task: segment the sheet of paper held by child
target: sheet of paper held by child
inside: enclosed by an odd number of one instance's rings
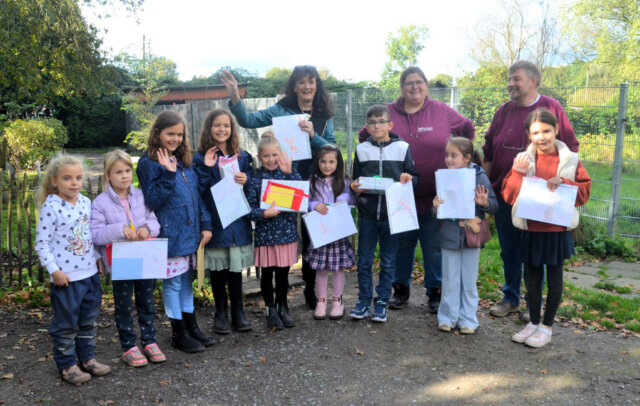
[[[262,179],[262,183],[260,207],[267,210],[273,202],[281,211],[298,212],[306,213],[308,211],[309,181],[273,180]]]
[[[291,115],[272,118],[274,134],[281,146],[282,151],[288,154],[293,161],[311,159],[311,150],[309,134],[301,130],[298,123],[303,120],[308,119],[306,114]]]
[[[377,176],[372,177],[359,177],[358,181],[360,185],[359,188],[367,191],[364,193],[383,194],[386,189],[394,183],[394,180],[391,178],[385,178]]]
[[[113,242],[111,254],[112,256],[112,280],[154,279],[162,279],[166,278],[167,270],[167,260],[168,240],[164,238],[155,238],[147,240],[137,241],[121,240]]]
[[[238,162],[237,155],[230,157],[222,157],[222,156],[218,158],[218,165],[220,173],[221,178],[229,177],[234,178],[235,175],[240,172],[240,170]]]
[[[239,218],[250,212],[250,206],[242,189],[235,181],[233,177],[226,176],[217,183],[210,188],[210,189],[222,227],[225,228]]]
[[[412,181],[402,185],[400,182],[395,182],[385,190],[385,194],[390,232],[390,234],[395,234],[413,230],[419,229],[418,217],[416,208]]]
[[[437,219],[470,219],[475,218],[475,169],[469,168],[461,169],[439,169],[435,173],[437,196],[445,202],[438,207]]]
[[[356,225],[351,214],[351,209],[346,202],[339,202],[339,203],[328,205],[328,213],[323,215],[316,211],[311,212],[302,216],[304,221],[314,248],[318,248],[357,233]]]
[[[535,177],[525,177],[523,179],[518,200],[518,206],[516,212],[516,216],[527,219],[558,225],[567,227],[570,225],[573,215],[573,211],[577,195],[578,187],[572,185],[560,184],[555,191],[550,191],[547,186],[547,181],[541,178]]]

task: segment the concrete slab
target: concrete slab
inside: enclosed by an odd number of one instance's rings
[[[628,286],[632,287],[632,292],[628,294],[618,294],[623,297],[640,297],[640,263],[630,263],[619,261],[604,261],[596,263],[586,263],[580,266],[570,268],[565,270],[564,277],[565,281],[582,288],[597,290],[607,293],[617,293],[595,288],[594,285],[599,282],[611,282],[618,286]],[[606,275],[602,276],[597,273],[602,270]]]

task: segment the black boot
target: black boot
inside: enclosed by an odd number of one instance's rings
[[[230,272],[228,276],[229,292],[231,307],[231,313],[232,325],[235,330],[239,332],[243,332],[250,331],[252,328],[245,316],[242,297],[242,274],[238,272]]]
[[[210,274],[212,289],[216,308],[214,328],[214,332],[218,334],[226,334],[230,333],[230,329],[228,316],[227,297],[226,288],[227,278],[229,273],[226,269],[221,271],[211,271]]]
[[[267,320],[267,327],[270,329],[283,330],[283,323],[278,315],[276,310],[276,306],[272,304],[267,306],[266,310],[267,312],[266,316]]]
[[[284,326],[284,327],[291,328],[295,326],[295,324],[294,320],[290,317],[287,303],[281,301],[276,304],[277,313],[282,322]]]
[[[182,351],[189,353],[193,353],[202,351],[206,348],[198,341],[193,338],[188,332],[185,325],[184,320],[173,319],[169,318],[172,328],[172,346]]]
[[[409,298],[410,294],[410,286],[397,283],[394,283],[393,286],[394,291],[393,296],[389,304],[390,309],[398,310],[404,308],[408,303]]]
[[[215,340],[211,337],[204,335],[199,328],[197,324],[195,313],[184,313],[183,311],[182,316],[185,323],[185,326],[190,336],[197,340],[206,346],[210,346],[214,344]]]
[[[314,310],[317,304],[317,298],[315,292],[315,283],[316,271],[310,267],[309,262],[303,260],[302,265],[302,278],[305,284],[304,292],[305,302],[310,309]]]
[[[438,312],[439,307],[441,299],[441,290],[442,289],[438,288],[437,289],[433,289],[432,293],[428,297],[428,306],[430,313],[435,314]]]

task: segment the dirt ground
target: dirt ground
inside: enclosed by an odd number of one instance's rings
[[[298,324],[295,328],[277,332],[268,332],[262,308],[258,304],[247,307],[254,329],[250,333],[217,336],[218,343],[203,353],[187,355],[170,347],[170,331],[165,314],[158,314],[158,343],[168,356],[167,362],[138,369],[129,368],[119,359],[120,351],[112,311],[103,310],[99,319],[97,359],[112,366],[112,373],[76,388],[60,380],[51,356],[51,342],[47,332],[51,311],[0,311],[0,404],[13,405],[47,404],[110,405],[164,404],[169,405],[306,405],[485,404],[552,404],[557,405],[640,404],[640,339],[615,333],[584,330],[560,323],[555,326],[552,343],[537,351],[509,341],[510,336],[522,327],[515,316],[499,319],[490,318],[486,307],[479,310],[480,329],[471,337],[436,330],[436,317],[426,313],[423,287],[413,286],[410,307],[400,311],[390,311],[388,323],[374,324],[369,321],[316,321],[304,306],[300,288],[295,288],[290,297],[292,310]],[[345,302],[349,309],[356,301],[356,273],[347,273]],[[211,307],[198,309],[201,328],[212,331]]]

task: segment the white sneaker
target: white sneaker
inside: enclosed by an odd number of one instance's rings
[[[552,331],[551,329],[543,325],[540,325],[534,334],[533,334],[526,339],[524,343],[530,347],[539,348],[544,346],[551,341]]]
[[[524,343],[529,337],[535,333],[538,328],[538,325],[533,325],[530,321],[525,328],[512,336],[512,341],[519,343]]]

